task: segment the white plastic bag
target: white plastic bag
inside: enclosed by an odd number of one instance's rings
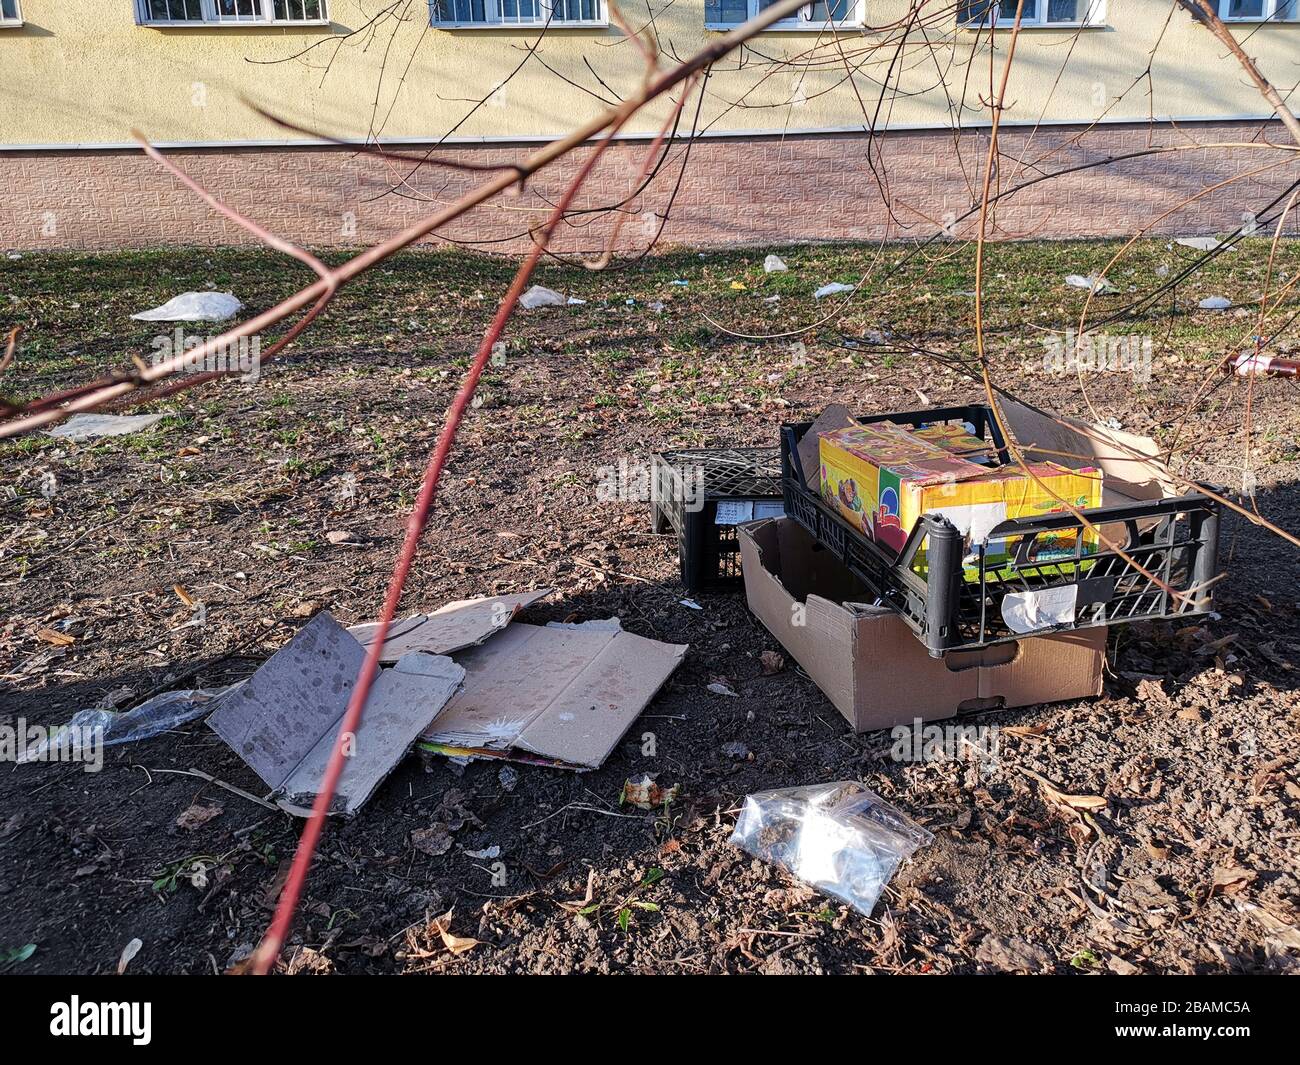
[[[729,842],[754,856],[778,866],[813,887],[848,904],[868,916],[902,860],[933,839],[933,835],[862,784],[850,780],[825,784],[768,791],[748,795]]]

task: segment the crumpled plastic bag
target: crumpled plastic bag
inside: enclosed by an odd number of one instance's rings
[[[563,306],[566,302],[565,296],[553,290],[540,285],[534,285],[519,297],[518,303],[526,310],[531,310],[551,306]]]
[[[242,302],[230,292],[195,291],[179,294],[160,306],[131,315],[132,319],[146,321],[219,321],[235,316],[243,307]]]
[[[747,796],[729,842],[756,857],[778,866],[805,883],[869,916],[899,864],[934,836],[859,782],[842,781],[825,784],[768,791]]]
[[[120,712],[102,709],[88,709],[79,711],[44,742],[25,751],[18,762],[41,761],[43,754],[51,748],[59,749],[70,744],[75,747],[93,730],[102,728],[102,737],[98,746],[108,746],[148,739],[205,715],[213,708],[214,701],[245,682],[241,682],[218,689],[202,689],[182,690],[160,693],[128,711]]]

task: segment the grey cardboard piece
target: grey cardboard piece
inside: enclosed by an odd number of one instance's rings
[[[515,624],[498,637],[459,656],[467,674],[462,688],[423,736],[426,741],[456,747],[505,751],[513,747],[574,768],[597,768],[684,657],[687,646],[665,644],[604,626],[551,627]]]
[[[317,615],[238,689],[230,693],[207,720],[210,727],[249,765],[274,793],[284,795],[281,805],[292,813],[307,815],[366,654],[361,645],[326,612]],[[402,659],[395,668],[382,671],[374,682],[368,704],[343,771],[331,813],[354,814],[453,695],[465,672],[448,658],[416,653]]]
[[[818,547],[806,532],[790,519],[769,519],[738,526],[748,607],[801,665],[858,733],[912,722],[916,719],[936,720],[997,705],[1013,707],[1100,695],[1107,629],[1101,627],[1024,640],[974,651],[952,652],[934,660],[904,622],[893,613],[861,612],[844,603],[862,596],[862,587],[830,553]]]
[[[852,422],[852,418],[847,407],[840,404],[832,404],[824,409],[797,444],[797,451],[807,487],[816,492],[820,492],[820,451],[819,438],[820,434],[849,426]]]
[[[384,664],[395,662],[410,651],[422,651],[430,654],[445,655],[481,644],[495,633],[502,631],[518,611],[550,594],[552,590],[547,588],[529,592],[451,602],[430,614],[417,614],[394,623],[390,628],[381,659]],[[350,627],[348,631],[367,649],[377,626],[374,622]]]

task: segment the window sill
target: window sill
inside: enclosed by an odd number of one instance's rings
[[[1048,24],[1037,23],[1031,24],[1021,24],[1020,32],[1068,31],[1083,30],[1105,30],[1111,28],[1105,23],[1061,22]],[[963,24],[958,28],[967,33],[986,33],[990,32],[1003,33],[1011,32],[1014,28],[1013,24],[1000,24],[994,27],[979,25]]]
[[[790,22],[777,22],[762,30],[760,34],[787,33],[859,33],[865,28],[861,22],[818,23]],[[715,23],[705,22],[705,30],[712,32],[730,32],[744,23]]]
[[[15,29],[23,27],[24,23],[23,19],[0,19],[0,30],[5,29]]]
[[[164,29],[217,29],[244,30],[270,27],[279,28],[312,28],[327,27],[331,25],[330,19],[297,20],[248,20],[203,21],[197,20],[150,20],[139,23],[143,28]]]
[[[431,24],[435,30],[476,30],[489,33],[532,33],[538,30],[609,30],[609,22],[603,19],[597,21],[583,22],[558,22],[554,21],[528,22],[435,22]]]

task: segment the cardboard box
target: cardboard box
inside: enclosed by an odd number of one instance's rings
[[[1029,463],[1033,478],[1014,465],[991,469],[961,457],[925,436],[888,423],[873,423],[824,432],[819,439],[821,496],[851,523],[877,543],[899,553],[922,514],[942,514],[974,543],[987,543],[986,558],[995,563],[1007,556],[1007,543],[988,539],[989,531],[1006,520],[1066,511],[1062,499],[1081,509],[1101,506],[1102,474],[1096,469],[1071,469],[1050,461]],[[1064,532],[1056,546],[1038,556],[1043,560],[1074,558],[1075,533]],[[1095,547],[1096,534],[1085,534],[1085,551]]]
[[[861,584],[792,520],[782,517],[738,526],[748,607],[808,673],[857,732],[913,723],[913,719],[933,720],[997,706],[1013,707],[1094,696],[1101,692],[1107,630],[1103,627],[1003,644],[976,651],[950,652],[942,659],[933,659],[906,624],[891,612],[854,603],[854,596],[865,595]]]

